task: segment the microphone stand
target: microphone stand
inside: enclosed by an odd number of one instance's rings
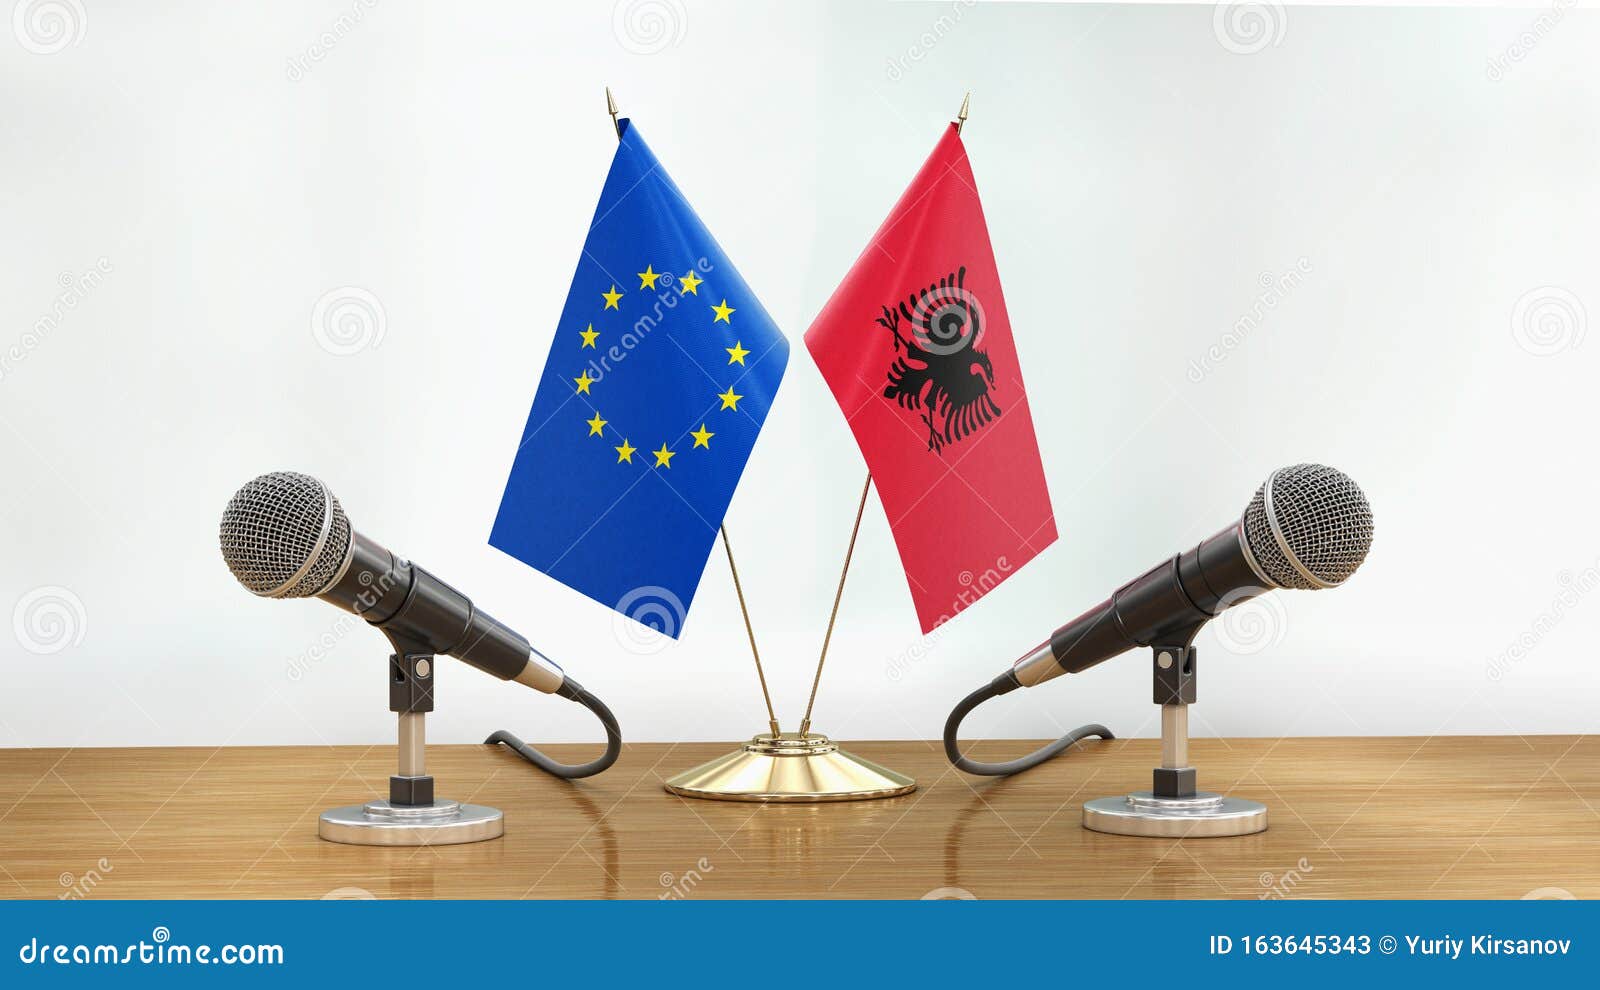
[[[1091,800],[1083,804],[1082,823],[1086,829],[1113,834],[1172,838],[1247,835],[1267,829],[1267,806],[1258,802],[1197,790],[1197,771],[1190,763],[1188,747],[1188,709],[1197,699],[1197,650],[1192,644],[1198,625],[1183,634],[1164,638],[1152,646],[1153,702],[1161,707],[1161,764],[1153,770],[1151,790]]]
[[[495,808],[434,798],[434,778],[426,772],[426,713],[433,711],[436,659],[432,652],[399,636],[388,635],[396,651],[388,660],[390,710],[397,714],[398,744],[398,772],[390,777],[389,798],[324,811],[319,820],[318,835],[325,840],[355,845],[410,846],[457,844],[499,838],[504,832],[503,812]]]

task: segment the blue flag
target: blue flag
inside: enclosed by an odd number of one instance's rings
[[[491,545],[597,601],[674,638],[678,636],[728,505],[787,366],[788,343],[633,126],[624,118],[621,137],[577,267],[490,536]]]

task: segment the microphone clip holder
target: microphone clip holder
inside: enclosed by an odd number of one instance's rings
[[[1263,803],[1198,791],[1197,772],[1189,760],[1188,709],[1197,699],[1197,650],[1191,643],[1197,628],[1184,637],[1170,637],[1171,642],[1152,644],[1153,701],[1161,708],[1161,764],[1153,770],[1151,790],[1087,801],[1083,807],[1083,825],[1090,830],[1115,834],[1157,837],[1237,836],[1260,832],[1267,828],[1267,808]]]
[[[390,804],[405,806],[431,805],[434,800],[434,778],[425,773],[425,714],[434,710],[433,687],[434,654],[428,653],[406,653],[390,655],[390,710],[398,715],[398,773],[390,777]]]
[[[361,845],[406,846],[457,844],[496,838],[504,833],[503,812],[491,807],[435,799],[434,779],[426,770],[426,714],[435,710],[436,656],[427,648],[390,634],[396,652],[388,658],[389,709],[397,715],[398,741],[398,771],[390,777],[389,798],[325,811],[319,821],[319,837],[330,841]]]

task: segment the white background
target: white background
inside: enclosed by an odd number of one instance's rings
[[[487,546],[487,534],[614,142],[601,91],[607,82],[795,346],[788,377],[728,518],[781,718],[792,729],[804,704],[864,466],[799,337],[971,90],[967,136],[1021,353],[1062,539],[988,598],[923,642],[880,506],[870,502],[818,706],[817,727],[842,738],[935,738],[954,701],[1123,581],[1233,519],[1270,468],[1306,459],[1339,465],[1367,489],[1378,519],[1374,553],[1344,589],[1272,595],[1232,629],[1204,632],[1197,731],[1227,735],[1593,732],[1600,551],[1594,432],[1600,341],[1583,339],[1600,315],[1600,14],[1568,10],[1421,10],[635,2],[575,5],[283,2],[263,5],[62,3],[57,35],[22,2],[0,36],[0,348],[15,346],[0,378],[0,654],[0,746],[382,742],[393,737],[384,684],[385,641],[322,603],[255,600],[231,579],[216,550],[216,520],[235,487],[263,470],[293,468],[325,478],[360,527],[468,592],[611,702],[631,740],[736,739],[762,729],[764,716],[721,548],[715,549],[682,640],[651,653],[607,611]],[[1036,737],[1094,718],[1127,735],[1154,734],[1146,661],[1133,655],[993,705],[972,721],[973,734]],[[447,662],[432,737],[465,743],[503,726],[541,742],[599,738],[580,710]],[[330,354],[312,330],[317,300],[352,285],[380,300],[383,318],[355,354]],[[1300,266],[1299,281],[1265,305],[1263,284]],[[102,262],[109,270],[76,296],[62,288]],[[1227,336],[1254,309],[1261,317],[1242,339]]]

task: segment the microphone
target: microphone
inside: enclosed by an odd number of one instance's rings
[[[1357,483],[1336,469],[1318,464],[1299,464],[1274,471],[1256,491],[1239,520],[1183,553],[1177,554],[1119,588],[1112,596],[1066,624],[993,681],[964,699],[951,713],[943,736],[947,755],[957,768],[980,775],[1006,776],[1035,766],[1088,736],[1113,737],[1103,725],[1086,725],[1028,756],[1002,764],[977,763],[962,756],[956,737],[964,716],[983,702],[1022,687],[1032,687],[1066,673],[1077,673],[1139,646],[1188,646],[1204,624],[1228,608],[1274,589],[1315,590],[1340,586],[1360,567],[1370,549],[1375,525],[1369,503]]]
[[[513,630],[475,607],[469,598],[430,573],[353,528],[338,499],[320,479],[294,472],[274,472],[255,478],[237,491],[223,513],[219,534],[222,556],[233,574],[248,591],[265,598],[321,598],[361,618],[388,636],[398,655],[423,653],[453,656],[493,676],[573,700],[592,710],[607,728],[608,750],[594,762],[577,766],[559,764],[505,732],[498,732],[486,742],[505,742],[530,762],[560,777],[575,778],[596,774],[612,765],[620,752],[620,734],[614,716],[603,704]]]

